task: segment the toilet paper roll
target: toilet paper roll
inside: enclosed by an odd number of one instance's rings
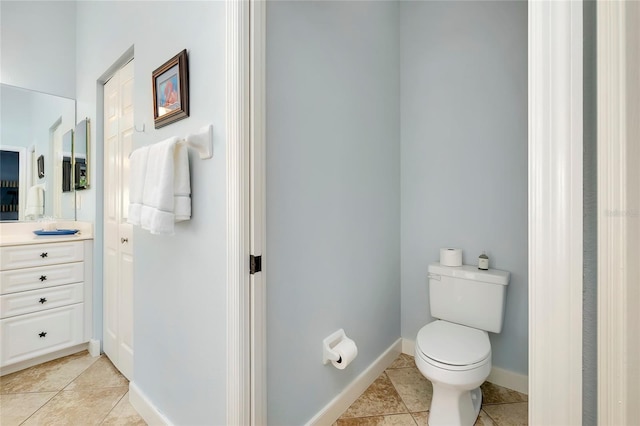
[[[440,264],[444,266],[462,266],[462,250],[455,248],[440,248]]]
[[[354,341],[348,338],[345,338],[339,342],[333,349],[341,358],[337,361],[332,361],[333,366],[341,370],[346,368],[353,360],[358,354],[357,347]]]

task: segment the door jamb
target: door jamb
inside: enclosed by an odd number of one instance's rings
[[[637,283],[640,278],[639,208],[640,202],[640,173],[635,165],[639,156],[638,139],[640,132],[637,117],[640,106],[640,85],[637,80],[640,63],[640,33],[636,25],[628,25],[640,18],[640,6],[632,2],[597,2],[597,88],[598,220],[598,295],[598,337],[598,391],[598,425],[630,424],[637,420],[640,410],[637,402],[640,395],[640,372],[639,368],[640,340],[638,336],[638,309],[640,302],[640,290]]]
[[[582,338],[583,246],[583,99],[582,2],[565,2],[529,1],[529,24],[529,240],[529,424],[582,424]],[[559,352],[548,348],[563,348]]]
[[[265,105],[265,42],[266,2],[262,0],[226,1],[226,71],[227,187],[227,250],[228,258],[227,271],[228,277],[227,320],[227,425],[261,425],[267,422],[266,407],[267,396],[266,379],[266,317],[265,262],[261,262],[263,271],[250,275],[250,255],[264,255],[265,243],[265,129],[264,125]]]
[[[251,425],[267,425],[267,388],[266,293],[266,263],[264,259],[266,248],[266,207],[265,198],[266,194],[265,119],[266,107],[265,102],[266,54],[266,1],[250,0],[250,7],[250,109],[251,131],[250,152],[251,194],[250,198],[251,220],[251,254],[262,256],[261,271],[251,275],[252,282],[251,293],[250,321],[251,333]]]
[[[245,1],[226,1],[226,110],[227,222],[227,363],[226,373],[227,413],[227,425],[234,426],[251,425],[251,371],[250,272],[249,268],[250,248],[250,117],[250,4]]]

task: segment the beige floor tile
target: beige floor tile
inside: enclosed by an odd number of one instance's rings
[[[430,405],[433,391],[431,383],[422,375],[415,365],[413,368],[392,369],[387,371],[387,374],[405,404],[410,412],[428,411]]]
[[[61,390],[66,386],[98,359],[91,356],[86,350],[79,353],[42,364],[4,376],[0,378],[0,394],[57,391]]]
[[[527,395],[521,393],[486,381],[481,387],[483,396],[482,404],[496,404],[507,403],[524,402],[528,401]]]
[[[88,368],[71,383],[64,390],[75,390],[93,388],[104,388],[128,386],[128,380],[117,370],[106,356],[102,355],[95,363]]]
[[[338,419],[337,426],[416,426],[415,422],[410,414],[398,414],[396,415],[378,416],[355,418]]]
[[[417,425],[418,426],[428,426],[428,414],[427,410],[422,412],[417,412],[411,413]]]
[[[101,425],[118,426],[145,426],[146,422],[142,419],[129,402],[129,392],[123,396],[123,397],[108,415]]]
[[[119,387],[95,389],[85,389],[74,391],[64,391],[60,392],[48,403],[27,420],[23,425],[82,425],[84,426],[100,424],[126,393],[127,386]]]
[[[496,426],[505,426],[528,425],[528,402],[522,402],[520,403],[497,404],[491,405],[483,406],[483,410],[490,416]]]
[[[10,426],[19,425],[35,412],[54,396],[58,392],[44,392],[40,393],[12,394],[0,395],[0,424],[3,426]]]
[[[495,424],[494,423],[489,415],[483,410],[481,410],[477,419],[474,426],[492,426]]]
[[[386,374],[382,373],[374,382],[342,415],[341,419],[357,417],[376,416],[381,416],[391,414],[407,413],[407,410],[396,390]]]
[[[415,361],[413,356],[401,353],[388,368],[389,369],[415,367]]]
[[[494,424],[489,416],[482,410],[481,410],[479,414],[478,418],[473,426],[493,426]],[[416,413],[412,413],[413,418],[416,422],[417,426],[428,426],[428,412],[418,412]]]

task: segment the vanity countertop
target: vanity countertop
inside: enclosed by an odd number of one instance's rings
[[[42,229],[42,225],[37,222],[22,222],[16,223],[6,222],[0,223],[0,246],[8,246],[46,243],[89,240],[93,239],[93,228],[92,224],[87,222],[67,221],[62,221],[56,224],[58,229],[78,229],[79,233],[72,235],[55,235],[39,236],[34,234],[32,231]]]

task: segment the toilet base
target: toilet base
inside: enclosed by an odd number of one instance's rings
[[[468,391],[464,391],[457,387],[453,387],[442,383],[433,382],[433,395],[430,409],[428,422],[429,426],[470,426],[474,425],[480,411],[482,400],[482,393],[480,387]]]

